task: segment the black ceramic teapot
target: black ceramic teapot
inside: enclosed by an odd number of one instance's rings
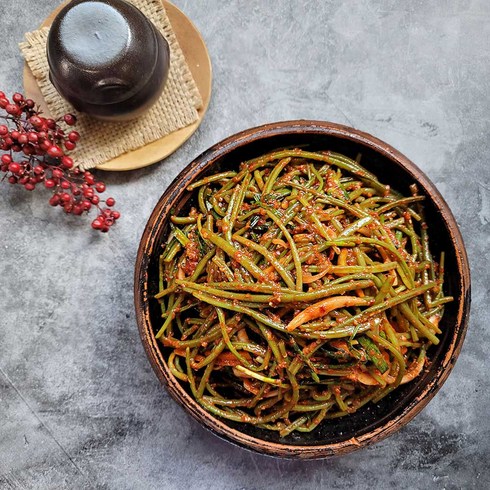
[[[169,72],[170,56],[168,43],[143,13],[131,4],[123,0],[73,0],[62,9],[52,24],[48,39],[47,50],[51,81],[61,95],[79,111],[89,114],[97,118],[111,120],[127,120],[138,116],[150,108],[160,95],[164,87]]]

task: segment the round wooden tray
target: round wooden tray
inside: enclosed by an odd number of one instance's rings
[[[205,43],[197,29],[187,16],[175,6],[166,0],[162,1],[175,33],[199,90],[204,104],[198,111],[198,120],[190,125],[142,147],[124,154],[96,167],[98,169],[110,171],[122,171],[138,169],[160,161],[174,152],[195,132],[201,123],[209,104],[211,95],[212,70],[210,58]],[[26,62],[24,68],[24,88],[26,96],[39,103],[44,113],[50,115],[38,85]],[[50,16],[39,27],[47,27],[51,25],[56,15],[69,2],[65,2],[52,12]]]

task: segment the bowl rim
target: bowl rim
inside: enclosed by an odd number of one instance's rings
[[[138,250],[135,269],[134,287],[136,318],[141,339],[151,365],[157,376],[173,398],[198,422],[213,433],[233,444],[264,454],[284,458],[321,459],[336,455],[346,454],[384,439],[405,425],[425,407],[443,385],[451,371],[461,350],[468,326],[470,303],[470,268],[462,236],[452,212],[437,188],[415,164],[392,146],[369,134],[353,128],[335,123],[313,120],[291,120],[262,125],[236,133],[215,144],[198,156],[184,168],[167,188],[154,208],[144,230]],[[454,331],[449,348],[435,374],[424,387],[421,393],[409,402],[398,415],[385,423],[357,437],[335,443],[316,445],[292,445],[267,441],[243,433],[207,412],[186,392],[169,370],[152,330],[149,311],[148,276],[148,265],[161,230],[166,223],[166,214],[179,198],[182,191],[201,170],[208,167],[231,151],[257,140],[292,133],[322,134],[353,141],[371,149],[400,166],[414,178],[429,195],[445,223],[455,250],[457,267],[461,277],[458,306]]]

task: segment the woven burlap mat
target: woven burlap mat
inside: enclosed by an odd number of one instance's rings
[[[143,12],[161,32],[169,43],[171,54],[170,68],[167,83],[162,95],[155,105],[145,114],[133,121],[118,123],[102,122],[76,112],[58,93],[49,80],[49,69],[46,54],[46,45],[49,28],[44,28],[25,34],[25,41],[20,44],[21,51],[39,86],[51,115],[56,119],[67,113],[75,113],[78,118],[76,129],[82,137],[72,155],[77,164],[84,169],[88,169],[108,161],[118,156],[157,140],[179,129],[194,123],[198,118],[198,110],[202,104],[202,99],[171,25],[161,0],[128,0]]]

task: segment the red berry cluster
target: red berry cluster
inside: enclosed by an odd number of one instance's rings
[[[120,213],[111,209],[116,203],[112,197],[102,200],[98,196],[107,189],[104,183],[96,180],[92,173],[75,168],[73,159],[65,153],[75,149],[80,137],[79,132],[72,130],[64,130],[59,126],[60,121],[42,117],[41,113],[32,99],[25,99],[21,93],[15,93],[10,101],[1,90],[0,93],[0,114],[0,118],[6,122],[0,125],[0,150],[4,152],[0,159],[0,170],[11,184],[19,184],[29,191],[34,190],[38,184],[44,183],[44,187],[52,190],[53,194],[49,201],[52,206],[61,206],[67,214],[81,215],[88,212],[95,207],[98,211],[98,216],[92,221],[92,228],[105,232],[119,219]],[[67,126],[76,125],[76,117],[67,113],[62,119]],[[104,202],[106,207],[100,207]]]

